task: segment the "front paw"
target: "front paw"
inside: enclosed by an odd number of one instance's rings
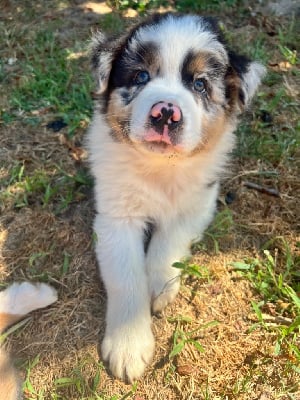
[[[150,326],[145,327],[120,329],[111,331],[107,329],[101,348],[103,359],[108,362],[109,368],[113,375],[118,378],[125,381],[132,382],[141,377],[146,367],[150,362],[153,356],[154,350],[154,338]]]
[[[176,276],[166,282],[155,279],[151,281],[152,307],[152,311],[154,314],[162,311],[168,304],[173,302],[175,298],[178,293],[180,286],[180,277]]]

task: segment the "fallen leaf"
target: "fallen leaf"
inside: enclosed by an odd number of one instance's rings
[[[274,62],[276,63],[271,62],[268,64],[270,68],[276,71],[279,71],[286,72],[292,68],[292,66],[290,62],[286,61],[281,61],[279,62]]]
[[[79,7],[81,8],[86,12],[92,12],[98,14],[108,14],[112,12],[112,9],[104,2],[99,3],[90,1],[85,3],[81,6]]]
[[[194,369],[192,365],[188,364],[181,364],[183,365],[178,365],[176,368],[177,373],[182,376],[189,375],[193,373]]]

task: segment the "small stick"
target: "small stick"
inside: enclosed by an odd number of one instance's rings
[[[276,197],[280,197],[280,194],[278,190],[274,188],[270,188],[263,186],[257,184],[252,182],[246,181],[243,183],[245,187],[256,190],[259,192],[272,196]]]

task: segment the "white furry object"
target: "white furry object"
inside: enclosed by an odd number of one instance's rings
[[[56,290],[52,287],[46,284],[42,283],[33,284],[28,282],[23,282],[21,283],[14,283],[5,290],[0,292],[0,313],[3,313],[17,315],[25,315],[34,310],[40,308],[44,308],[57,301],[57,294]]]
[[[91,169],[95,179],[96,216],[94,226],[97,237],[96,252],[108,299],[105,336],[102,345],[102,355],[117,378],[133,381],[141,376],[154,353],[154,339],[151,327],[151,311],[158,312],[174,299],[180,287],[179,271],[171,264],[190,254],[190,246],[193,240],[199,240],[215,213],[220,179],[235,141],[233,132],[236,127],[238,115],[247,107],[264,73],[264,69],[260,64],[229,52],[221,38],[216,24],[210,19],[198,16],[179,16],[169,14],[155,16],[115,41],[106,40],[102,34],[95,37],[93,45],[93,63],[101,95],[88,136],[88,145]]]
[[[48,306],[57,300],[57,293],[55,289],[47,284],[41,283],[34,284],[27,282],[20,283],[14,283],[4,290],[0,292],[0,334],[7,328],[25,317],[31,311]],[[21,381],[18,373],[14,367],[9,357],[4,350],[0,347],[0,400],[21,400],[22,396],[21,391]]]

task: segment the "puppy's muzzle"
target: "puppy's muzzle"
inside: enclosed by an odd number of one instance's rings
[[[178,133],[183,121],[182,112],[178,106],[168,102],[160,101],[152,106],[149,115],[149,124],[150,128],[145,138],[146,142],[147,141],[163,142],[170,145],[175,145],[177,141]]]

